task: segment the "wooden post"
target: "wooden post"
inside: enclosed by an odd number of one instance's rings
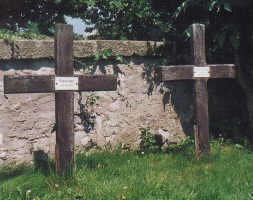
[[[73,130],[74,122],[73,118],[74,106],[74,91],[113,91],[117,89],[117,75],[89,75],[85,74],[72,76],[74,71],[72,62],[73,44],[73,39],[72,26],[60,24],[56,26],[55,45],[55,62],[56,66],[55,71],[55,75],[27,75],[23,76],[13,75],[4,75],[4,94],[31,93],[47,93],[51,92],[55,93],[55,107],[56,129],[56,144],[55,148],[56,166],[57,172],[62,175],[67,175],[72,173],[74,165],[74,134]]]
[[[192,38],[191,42],[192,48],[191,55],[192,53],[192,65],[164,66],[160,67],[160,74],[158,73],[158,77],[161,77],[162,81],[181,80],[188,80],[190,79],[195,80],[194,86],[195,92],[195,108],[196,118],[195,139],[196,153],[198,157],[201,157],[202,155],[209,154],[210,150],[209,139],[209,126],[208,103],[208,93],[207,82],[209,79],[224,78],[236,78],[235,64],[215,64],[207,65],[206,61],[205,48],[205,26],[200,24],[194,24],[192,27]]]
[[[72,170],[74,162],[74,142],[73,123],[74,101],[74,95],[73,91],[59,91],[55,93],[55,106],[56,128],[56,144],[55,148],[56,162],[56,168],[59,173],[66,173],[66,170]],[[55,46],[55,62],[56,66],[55,71],[56,76],[73,76],[72,51],[73,53],[73,27],[70,25],[59,24],[56,25]]]
[[[210,152],[209,137],[209,126],[208,103],[208,95],[207,84],[208,78],[201,78],[203,79],[196,80],[195,83],[195,105],[196,121],[195,136],[195,140],[196,152],[197,156],[201,156],[201,154],[205,154]],[[192,58],[193,64],[197,67],[206,67],[207,63],[206,64],[205,45],[205,26],[200,24],[193,24],[192,27],[192,36],[191,40],[192,52]]]

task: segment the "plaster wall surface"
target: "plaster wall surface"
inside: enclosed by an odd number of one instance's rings
[[[95,74],[117,74],[118,78],[118,86],[117,91],[101,92],[89,92],[75,93],[75,108],[74,123],[76,151],[81,151],[87,148],[98,146],[101,147],[117,147],[120,143],[123,147],[130,148],[137,148],[140,141],[140,128],[145,128],[150,127],[152,133],[164,136],[164,143],[176,142],[185,138],[185,131],[190,131],[191,127],[182,126],[182,124],[190,124],[193,116],[193,108],[186,101],[191,101],[191,92],[186,84],[180,84],[176,86],[172,84],[168,87],[163,87],[163,84],[154,81],[154,68],[160,60],[152,58],[130,58],[128,64],[109,65],[108,63],[103,65],[103,69],[101,72],[101,67],[97,67]],[[18,163],[32,161],[34,152],[41,150],[54,157],[55,139],[55,118],[54,113],[55,105],[54,94],[47,93],[43,94],[3,94],[3,75],[11,74],[22,75],[54,74],[54,62],[46,59],[40,59],[38,60],[26,60],[6,61],[0,62],[0,84],[1,82],[0,109],[1,114],[0,123],[0,159],[2,164],[13,162]],[[179,117],[180,114],[175,109],[171,102],[171,92],[174,87],[177,87],[177,95],[181,95],[179,102],[185,102],[190,106],[183,113],[183,118]],[[91,98],[95,98],[97,102],[92,106],[87,103]],[[81,70],[75,70],[76,75],[84,72]],[[182,107],[186,103],[180,103]]]

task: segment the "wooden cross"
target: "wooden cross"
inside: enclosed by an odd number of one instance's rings
[[[83,75],[73,76],[73,65],[72,61],[73,47],[73,27],[70,25],[60,24],[56,25],[55,46],[55,63],[56,61],[55,75],[30,76],[4,76],[4,94],[27,93],[44,93],[55,92],[55,106],[56,128],[56,144],[55,148],[56,166],[57,171],[61,174],[64,174],[72,171],[74,164],[74,140],[73,123],[74,101],[74,91],[105,91],[116,90],[117,86],[117,77],[114,75]]]
[[[195,104],[196,120],[195,139],[196,153],[198,157],[202,155],[210,152],[209,137],[209,127],[208,104],[208,96],[207,83],[208,79],[225,78],[236,78],[235,64],[220,64],[212,65],[214,64],[207,65],[206,61],[205,48],[205,26],[200,24],[192,24],[192,37],[191,41],[192,49],[192,61],[193,65],[163,66],[159,69],[162,81],[180,80],[191,79],[195,80]]]

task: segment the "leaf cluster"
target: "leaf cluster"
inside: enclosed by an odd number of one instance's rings
[[[52,35],[53,33],[53,26],[57,23],[65,23],[64,17],[65,15],[76,16],[80,15],[82,13],[87,9],[87,5],[81,0],[20,0],[19,1],[13,0],[1,0],[0,3],[0,28],[6,28],[15,31],[22,31],[23,28],[28,28],[30,24],[36,23],[38,27],[39,32],[43,34]]]
[[[208,44],[211,48],[209,51],[209,58],[220,50],[230,49],[229,55],[234,51],[238,51],[239,45],[239,28],[236,14],[236,10],[238,6],[246,5],[246,3],[238,3],[232,0],[179,0],[175,1],[153,0],[143,0],[135,1],[125,0],[121,1],[115,0],[88,0],[86,1],[88,8],[86,12],[80,17],[92,26],[87,28],[87,31],[97,30],[100,36],[99,39],[143,40],[171,40],[176,41],[179,47],[186,46],[186,42],[190,37],[190,25],[193,23],[201,23],[206,25],[209,39]]]
[[[40,34],[37,28],[37,24],[33,24],[30,26],[25,30],[20,31],[18,32],[12,31],[8,29],[0,29],[0,39],[3,39],[9,42],[14,42],[19,39],[48,39],[50,38],[46,35]]]
[[[142,153],[147,152],[156,152],[160,150],[160,147],[157,142],[154,133],[153,135],[149,127],[146,128],[140,128],[141,133],[140,138],[141,139],[140,146],[140,150]]]
[[[137,0],[139,1],[125,0],[121,1],[115,0],[88,0],[88,8],[85,14],[82,18],[89,24],[94,26],[88,28],[87,31],[91,31],[96,29],[102,38],[103,39],[138,40],[148,40],[152,39],[153,29],[160,29],[162,25],[160,18],[160,14],[156,12],[152,8],[152,2],[149,0]]]

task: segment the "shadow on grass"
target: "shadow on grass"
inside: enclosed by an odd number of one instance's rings
[[[0,183],[6,181],[7,179],[14,178],[20,175],[25,173],[26,172],[31,169],[31,168],[25,165],[26,164],[20,164],[22,165],[12,166],[6,166],[0,169]]]
[[[55,173],[55,161],[50,159],[49,158],[47,154],[43,151],[39,150],[34,152],[34,169],[33,167],[26,164],[12,165],[6,166],[1,168],[0,171],[0,183],[5,181],[8,179],[14,178],[34,170],[35,171],[40,172],[44,175],[46,176],[50,176],[50,174]]]
[[[55,173],[55,161],[49,158],[48,154],[41,150],[37,151],[35,151],[33,152],[34,160],[34,165],[35,171],[39,171],[45,175],[45,176],[49,176],[51,173]]]

